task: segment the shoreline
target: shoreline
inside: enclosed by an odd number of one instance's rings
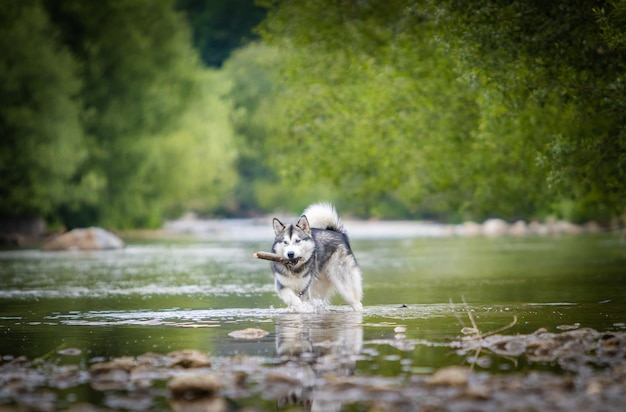
[[[618,227],[604,227],[595,222],[588,222],[584,224],[576,224],[561,220],[534,221],[530,222],[519,220],[512,223],[494,217],[481,223],[469,221],[458,224],[452,224],[415,220],[374,220],[342,219],[352,240],[430,238],[460,237],[465,238],[483,237],[488,238],[508,237],[559,236],[569,236],[595,234],[614,234],[622,240],[626,240],[626,228]],[[242,241],[265,241],[274,235],[271,223],[273,217],[206,219],[202,219],[190,214],[179,219],[167,221],[159,229],[136,229],[122,230],[108,229],[124,239],[174,240],[192,237],[205,240]],[[59,232],[38,236],[32,236],[16,233],[0,234],[0,249],[41,248],[46,243],[67,232]],[[288,222],[295,221],[298,217],[290,215],[280,215],[280,219]]]

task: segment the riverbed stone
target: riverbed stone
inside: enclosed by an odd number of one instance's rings
[[[270,333],[262,329],[256,328],[246,328],[246,329],[229,332],[228,336],[236,339],[240,339],[257,340],[266,336]]]
[[[134,357],[126,356],[92,364],[87,371],[85,363],[63,365],[56,359],[43,358],[32,361],[25,357],[0,357],[1,410],[56,410],[60,407],[73,411],[101,411],[101,405],[117,410],[154,410],[164,402],[168,402],[172,410],[226,412],[240,405],[247,405],[259,397],[282,408],[291,410],[300,405],[312,410],[340,410],[342,404],[351,409],[391,412],[413,410],[489,410],[622,411],[626,396],[626,332],[610,330],[601,332],[586,327],[554,333],[542,328],[530,334],[501,335],[497,333],[471,337],[460,337],[448,343],[452,350],[472,361],[480,351],[483,355],[471,366],[444,366],[429,374],[416,373],[405,379],[360,373],[342,376],[326,371],[324,364],[341,362],[346,353],[324,354],[317,357],[292,357],[286,362],[277,363],[266,357],[240,355],[218,360],[212,368],[193,369],[171,368],[165,361],[170,356],[148,353]],[[488,357],[517,362],[522,361],[533,369],[504,373],[486,370],[490,363],[479,361]],[[87,383],[98,394],[91,399],[94,405],[78,400]],[[251,410],[267,410],[260,406]],[[534,370],[533,365],[538,365],[541,370]]]
[[[188,350],[183,350],[171,352],[167,355],[169,359],[168,367],[178,367],[186,369],[210,367],[211,363],[209,356],[205,353],[197,350],[187,349]]]
[[[483,234],[490,237],[501,236],[507,233],[509,226],[507,222],[501,219],[495,218],[487,219],[483,224]]]
[[[172,397],[178,399],[194,399],[199,398],[212,397],[218,394],[220,388],[220,384],[219,380],[215,374],[207,372],[195,372],[191,373],[187,373],[175,376],[168,383],[168,389]]]
[[[467,221],[458,227],[457,233],[461,236],[471,237],[478,236],[482,234],[482,225],[471,221]]]
[[[543,236],[549,234],[549,230],[547,225],[539,222],[537,221],[531,221],[528,226],[528,230],[530,234]]]
[[[124,248],[124,242],[116,235],[104,229],[96,227],[75,229],[58,236],[45,243],[43,249],[47,251],[74,250],[111,250]]]
[[[527,235],[529,231],[527,226],[525,222],[521,220],[518,220],[510,226],[508,230],[508,234],[514,236],[522,237]]]
[[[427,384],[432,385],[457,386],[466,385],[468,381],[468,377],[470,372],[469,368],[460,366],[448,366],[438,370],[427,380]]]
[[[557,234],[578,234],[582,233],[582,228],[579,226],[570,222],[560,220],[551,225],[550,228],[551,232]]]

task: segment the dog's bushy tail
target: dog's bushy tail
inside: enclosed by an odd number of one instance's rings
[[[342,221],[333,205],[325,202],[320,202],[308,206],[302,214],[307,217],[309,224],[312,228],[322,229],[335,231],[343,234],[347,236],[347,232],[344,227]]]

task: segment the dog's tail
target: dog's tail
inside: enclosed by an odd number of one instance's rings
[[[347,232],[344,227],[342,221],[333,205],[325,202],[320,202],[308,206],[303,213],[307,218],[309,225],[313,228],[329,230],[341,233],[347,236]]]

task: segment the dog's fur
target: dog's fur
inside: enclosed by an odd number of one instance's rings
[[[356,311],[362,310],[362,278],[360,269],[351,249],[347,233],[334,207],[327,203],[316,203],[307,208],[296,224],[285,225],[275,217],[273,223],[276,237],[271,251],[288,259],[287,263],[272,262],[272,266],[277,294],[288,305],[298,311],[305,311],[305,301],[312,298],[327,300],[336,292]]]

